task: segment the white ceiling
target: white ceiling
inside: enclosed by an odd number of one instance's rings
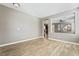
[[[10,3],[4,3],[6,4],[1,4],[7,6],[11,8],[13,8],[17,10],[21,11],[25,13],[27,13],[33,16],[42,17],[40,18],[44,17],[56,14],[57,13],[58,13],[71,9],[78,7],[79,7],[79,4],[75,3],[21,3],[21,6],[19,7],[15,7]]]

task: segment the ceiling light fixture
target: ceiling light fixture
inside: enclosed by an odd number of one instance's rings
[[[13,3],[13,6],[18,7],[20,7],[20,4],[18,3]]]

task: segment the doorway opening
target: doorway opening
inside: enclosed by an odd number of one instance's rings
[[[43,35],[45,39],[48,39],[48,19],[45,19],[43,22]]]
[[[48,36],[48,24],[44,24],[44,38],[46,38],[47,40]]]

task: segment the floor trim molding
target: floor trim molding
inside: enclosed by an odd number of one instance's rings
[[[57,39],[49,38],[47,39],[52,40],[53,40],[62,42],[67,43],[78,45],[79,45],[78,43],[66,41]]]
[[[5,44],[0,45],[0,47],[2,47],[10,45],[19,43],[27,41],[34,40],[39,38],[43,38],[41,35],[40,37],[30,38],[28,39],[15,42],[13,42]],[[69,43],[77,45],[79,45],[78,43],[66,41],[57,39],[49,38],[47,39],[51,40],[60,41],[60,42]]]
[[[43,38],[41,36],[39,37],[31,38],[24,40],[19,41],[15,42],[8,43],[0,45],[0,47],[2,47],[14,44],[23,42],[33,40],[40,38]]]

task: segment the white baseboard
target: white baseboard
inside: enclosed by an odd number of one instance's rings
[[[34,40],[40,38],[45,38],[41,36],[39,37],[37,37],[28,39],[15,42],[13,42],[5,44],[0,45],[0,47],[2,47],[10,45],[19,43],[27,41]],[[69,43],[77,45],[79,45],[78,43],[71,42],[62,40],[50,38],[47,39],[51,40],[60,41],[60,42]]]
[[[39,37],[31,38],[19,41],[15,42],[13,42],[9,43],[0,45],[0,47],[2,47],[14,44],[23,42],[33,40],[40,38],[43,38],[41,36]]]
[[[60,41],[60,42],[69,43],[77,45],[79,45],[78,43],[66,41],[57,39],[49,38],[47,39],[51,40]]]

